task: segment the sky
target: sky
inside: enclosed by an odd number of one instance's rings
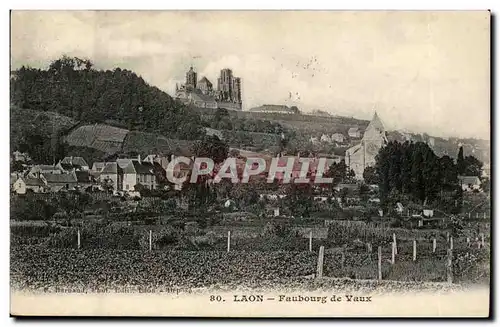
[[[199,79],[204,75],[215,85],[221,69],[230,67],[235,75],[242,79],[243,110],[266,104],[295,105],[306,112],[318,109],[337,115],[368,119],[377,111],[387,129],[426,133],[435,136],[454,136],[490,139],[490,17],[488,11],[466,12],[423,12],[259,11],[206,11],[202,12],[184,11],[12,11],[11,16],[11,69],[28,66],[46,69],[51,61],[65,55],[91,59],[99,70],[118,67],[134,71],[149,83],[173,95],[176,83],[184,83],[186,70],[193,64]]]

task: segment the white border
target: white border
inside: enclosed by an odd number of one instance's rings
[[[499,0],[484,0],[466,1],[462,0],[448,1],[427,0],[411,1],[350,1],[330,3],[316,0],[300,1],[283,0],[270,2],[269,0],[233,1],[197,1],[187,0],[165,3],[161,1],[145,0],[135,2],[123,0],[115,3],[101,0],[73,1],[31,1],[3,1],[0,17],[1,23],[1,44],[5,46],[2,56],[0,75],[5,77],[1,93],[2,103],[6,104],[0,112],[2,116],[0,120],[2,127],[0,131],[5,141],[2,145],[3,160],[0,161],[3,173],[0,178],[3,187],[1,196],[3,213],[2,244],[1,258],[3,263],[1,271],[2,282],[0,291],[2,314],[2,325],[13,324],[13,320],[8,318],[9,312],[9,264],[9,243],[8,224],[9,210],[7,181],[9,136],[9,95],[7,75],[10,70],[9,65],[9,9],[100,9],[220,9],[269,9],[278,10],[282,9],[347,10],[452,10],[478,10],[491,9],[493,13],[499,13]],[[497,161],[498,143],[495,147],[495,161]],[[273,324],[285,324],[290,321],[279,322],[274,320]],[[208,321],[212,324],[217,324],[221,321]],[[142,322],[130,322],[130,324],[138,325]],[[498,236],[498,221],[495,232]],[[405,322],[405,324],[414,324],[418,322]],[[113,322],[123,325],[124,321]],[[179,322],[171,321],[168,324],[176,324]],[[90,325],[90,322],[84,322],[83,325]],[[498,42],[498,33],[494,41]],[[56,322],[45,322],[50,325]],[[260,321],[259,324],[270,323]],[[376,321],[371,321],[366,323],[372,324]],[[342,324],[347,322],[334,322]],[[71,323],[67,320],[64,324]],[[496,52],[494,57],[498,59]],[[306,323],[300,320],[300,324]],[[495,106],[492,110],[497,111]],[[496,70],[492,73],[496,75]],[[498,264],[498,254],[496,260]]]

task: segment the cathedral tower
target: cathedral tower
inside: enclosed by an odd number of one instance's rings
[[[186,85],[185,83],[186,88],[190,88],[195,89],[197,85],[197,74],[193,69],[193,67],[190,67],[190,69],[186,74]]]

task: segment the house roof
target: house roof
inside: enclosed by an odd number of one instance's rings
[[[32,167],[31,172],[41,172],[48,171],[61,170],[58,168],[54,165],[46,165],[42,164],[40,165],[36,165]]]
[[[65,157],[65,158],[61,160],[61,164],[63,164],[75,166],[88,166],[87,162],[85,161],[83,157]]]
[[[76,175],[72,173],[68,174],[54,174],[46,173],[48,174],[43,174],[44,179],[46,180],[48,184],[53,183],[76,183],[77,181]]]
[[[350,129],[349,127],[348,133],[353,133],[359,131],[359,127],[351,127]]]
[[[31,186],[45,186],[45,184],[41,178],[23,177],[22,178],[26,185]]]
[[[117,163],[115,162],[108,162],[110,163],[106,163],[105,167],[102,169],[101,174],[117,174],[118,172],[119,167]]]
[[[93,167],[92,165],[92,170],[99,171],[103,169],[106,165],[106,163],[104,162],[94,162]]]
[[[469,184],[478,185],[481,183],[479,178],[476,176],[458,176],[458,178],[461,182],[463,184]]]
[[[352,155],[359,151],[362,147],[361,144],[358,144],[346,150],[347,154]]]
[[[133,161],[133,166],[137,174],[147,174],[154,175],[154,165],[149,162],[143,162]]]

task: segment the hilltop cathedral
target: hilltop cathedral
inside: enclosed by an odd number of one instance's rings
[[[363,179],[363,173],[366,167],[375,166],[375,158],[378,153],[379,149],[388,143],[385,129],[381,121],[376,112],[373,117],[373,118],[366,129],[360,144],[355,145],[347,150],[345,158],[347,167],[355,172],[355,179]]]
[[[202,108],[214,108],[212,109],[222,108],[232,110],[242,110],[241,89],[241,78],[233,76],[232,69],[222,69],[219,77],[217,81],[217,90],[213,90],[213,85],[205,76],[197,82],[197,74],[191,66],[190,69],[186,74],[186,81],[184,85],[176,85],[175,97],[179,100],[186,104],[190,104]]]

